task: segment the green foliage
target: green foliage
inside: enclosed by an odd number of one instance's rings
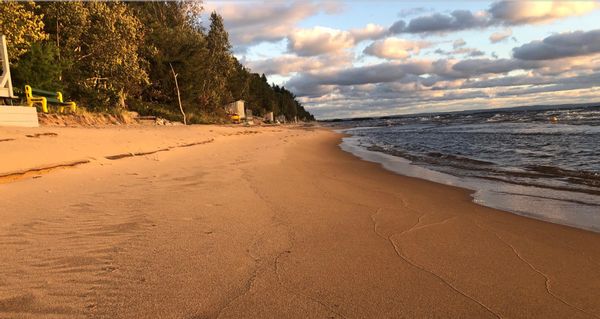
[[[154,102],[152,103],[143,101],[139,99],[130,99],[128,102],[128,110],[136,112],[143,115],[148,115],[160,117],[172,121],[181,121],[181,115],[178,110],[173,110],[170,106]]]
[[[44,23],[42,20],[43,16],[35,13],[36,6],[33,1],[26,2],[6,1],[0,1],[0,33],[6,36],[8,44],[8,53],[13,63],[19,60],[21,56],[31,49],[33,44],[47,39],[47,35],[44,31]]]
[[[37,88],[52,91],[59,91],[63,89],[60,79],[61,73],[61,66],[58,60],[58,50],[56,46],[50,42],[44,43],[34,43],[28,52],[21,56],[19,60],[12,69],[13,84],[18,88],[22,88],[27,84]]]
[[[215,12],[210,15],[210,25],[207,33],[201,24],[202,2],[189,0],[137,2],[101,1],[29,2],[0,1],[0,33],[7,34],[15,83],[19,86],[30,84],[38,89],[63,90],[68,98],[91,110],[113,112],[126,107],[143,115],[154,115],[173,120],[181,120],[171,64],[177,75],[183,107],[191,123],[216,123],[226,120],[226,115],[223,106],[237,100],[245,100],[247,108],[259,116],[272,111],[275,116],[283,115],[289,120],[297,119],[309,120],[313,119],[292,93],[281,87],[270,85],[264,75],[252,73],[234,57],[222,17]]]
[[[197,99],[201,85],[201,77],[197,76],[204,72],[206,50],[205,39],[201,26],[191,21],[199,21],[199,12],[202,8],[198,2],[180,1],[182,2],[162,2],[130,3],[131,7],[138,17],[143,20],[147,31],[144,45],[141,50],[141,55],[151,66],[149,72],[150,85],[146,86],[139,97],[145,101],[165,105],[174,110],[178,109],[174,80],[169,65],[172,64],[178,76],[184,109],[191,111],[197,107]]]
[[[254,115],[262,115],[268,112],[273,112],[275,117],[282,115],[289,121],[296,119],[306,121],[314,121],[314,117],[308,112],[304,108],[298,101],[294,94],[283,87],[269,84],[265,75],[255,74],[248,74],[249,78],[249,91],[246,95],[246,107],[252,110]]]
[[[75,1],[69,2],[44,3],[41,7],[47,21],[47,31],[60,50],[60,59],[68,66],[63,69],[63,77],[68,86],[68,91],[85,104],[94,109],[105,109],[117,106],[124,107],[127,96],[138,94],[148,82],[145,62],[139,58],[138,52],[144,38],[144,34],[141,22],[129,9],[127,5],[119,2],[88,2]]]
[[[245,68],[237,59],[233,58],[233,69],[228,82],[228,89],[231,93],[232,97],[232,100],[248,100],[250,93],[250,89],[251,75],[248,69]]]
[[[201,89],[200,100],[202,107],[206,110],[213,112],[233,99],[231,93],[227,88],[230,77],[234,72],[234,64],[227,32],[224,27],[223,21],[220,15],[213,11],[210,18],[210,29],[206,38],[207,55],[205,60],[206,64],[204,70],[205,79]]]

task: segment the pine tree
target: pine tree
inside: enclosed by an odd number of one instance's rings
[[[229,42],[228,34],[224,26],[222,17],[213,11],[210,18],[211,24],[206,40],[207,50],[206,66],[204,76],[205,80],[201,95],[203,99],[205,109],[215,112],[232,99],[231,92],[227,89],[227,85],[234,70],[234,67],[231,50],[231,46]]]

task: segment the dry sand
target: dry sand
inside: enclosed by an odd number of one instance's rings
[[[201,126],[195,127],[74,129],[64,128],[15,129],[0,128],[0,219],[0,318],[425,318],[440,317],[463,318],[600,318],[600,234],[534,220],[472,204],[468,191],[393,174],[339,150],[340,135],[323,129],[270,127],[253,129]]]

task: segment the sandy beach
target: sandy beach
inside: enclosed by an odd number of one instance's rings
[[[467,190],[394,174],[373,163],[365,162],[339,149],[341,135],[320,127],[140,127],[0,129],[0,318],[534,318],[600,318],[600,234],[523,217],[473,204]]]

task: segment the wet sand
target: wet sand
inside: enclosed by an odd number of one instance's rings
[[[0,129],[0,291],[0,318],[417,318],[430,317],[495,318],[600,318],[600,234],[534,220],[473,204],[466,190],[390,173],[374,163],[363,162],[338,148],[341,135],[319,128],[235,128],[204,126],[199,127],[72,129],[64,128]],[[39,133],[56,133],[31,137]]]

